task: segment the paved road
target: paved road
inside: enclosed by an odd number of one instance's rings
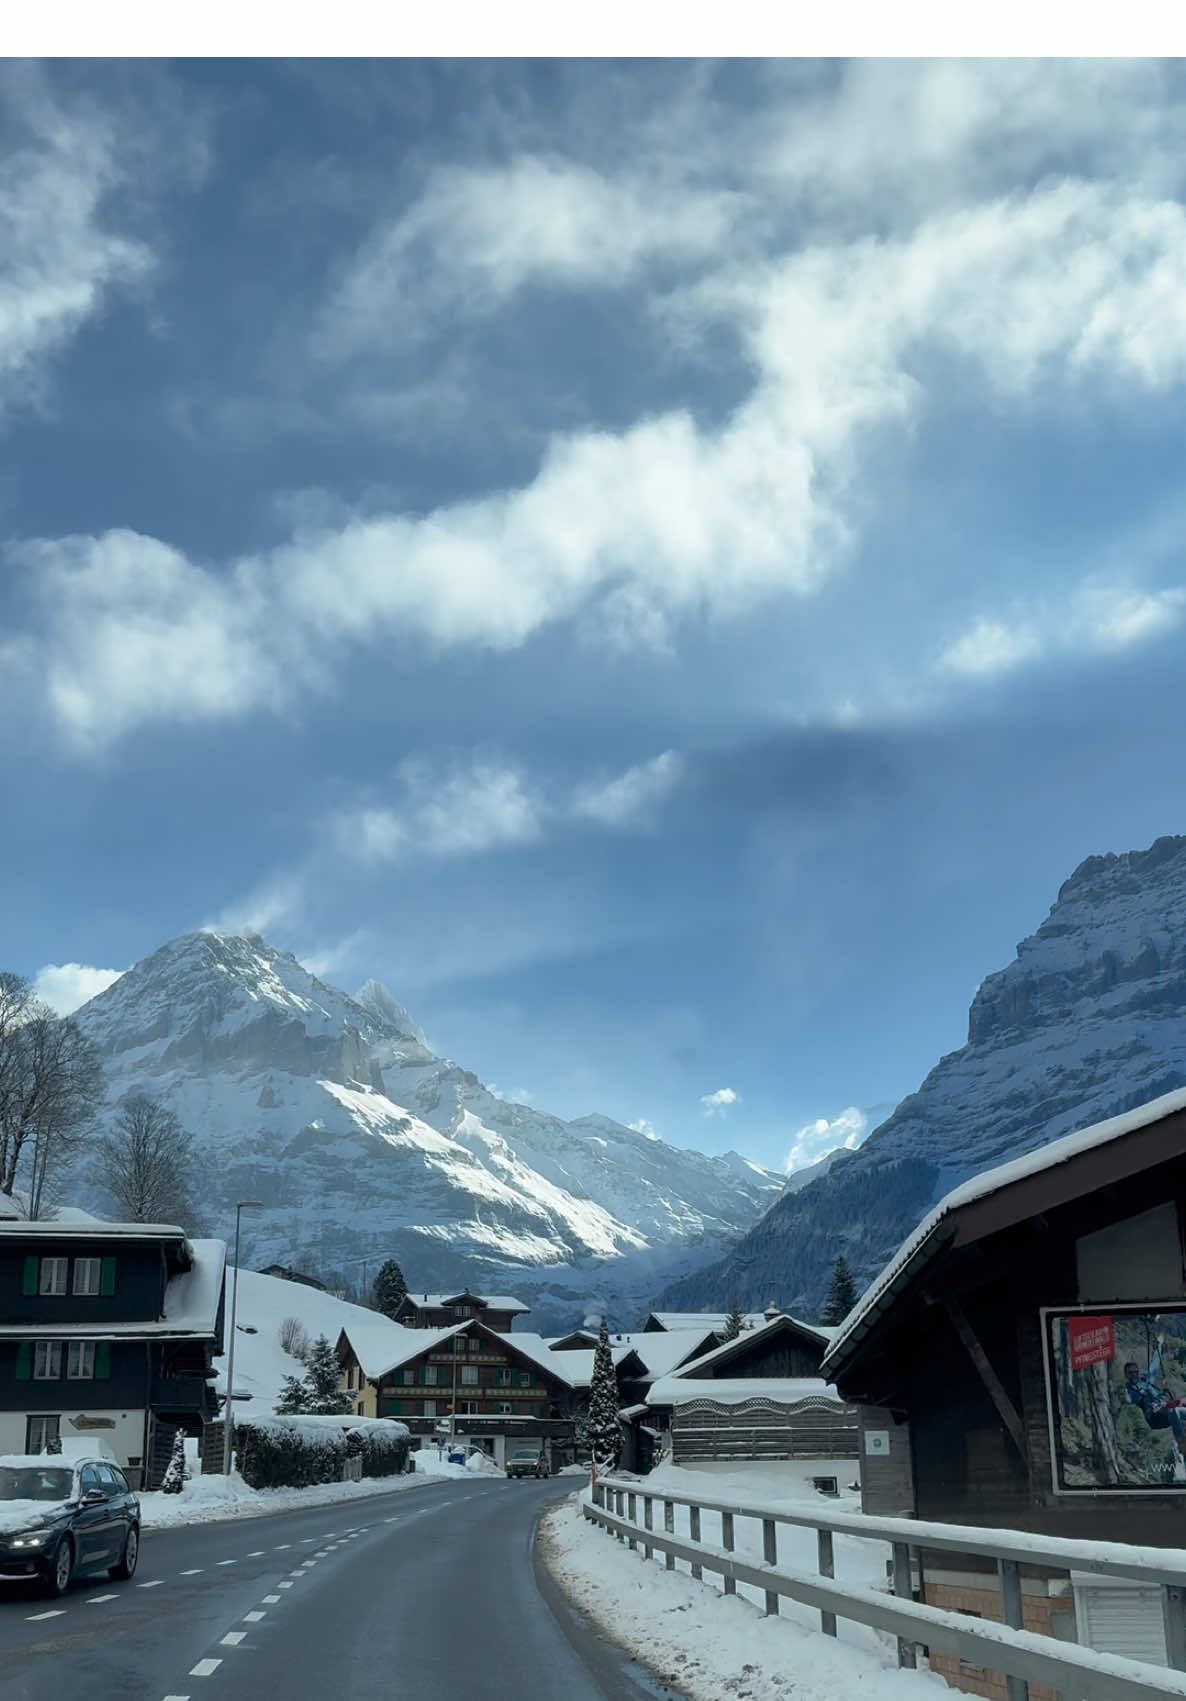
[[[666,1694],[559,1599],[531,1563],[534,1521],[542,1507],[566,1491],[560,1484],[481,1479],[423,1486],[315,1509],[144,1534],[139,1572],[131,1583],[82,1582],[56,1603],[18,1584],[0,1594],[0,1689],[4,1701],[376,1701],[649,1701]]]

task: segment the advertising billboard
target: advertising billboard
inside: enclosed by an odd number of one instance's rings
[[[1063,1493],[1140,1492],[1186,1492],[1186,1307],[1154,1311],[1126,1305],[1086,1313],[1052,1310],[1043,1311],[1055,1489]]]

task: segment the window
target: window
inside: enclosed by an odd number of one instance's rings
[[[40,1295],[65,1295],[67,1291],[68,1259],[55,1257],[51,1258],[43,1257],[40,1262],[39,1291]]]
[[[390,1417],[394,1416],[397,1417],[402,1414],[403,1406],[403,1402],[399,1400],[388,1399],[384,1403],[384,1415]]]
[[[100,1478],[101,1483],[107,1490],[110,1496],[122,1492],[121,1484],[117,1477],[113,1467],[106,1465],[97,1465],[95,1468]]]
[[[39,1380],[56,1379],[61,1376],[62,1343],[53,1341],[36,1341],[34,1353],[34,1378]]]
[[[83,1497],[89,1492],[97,1489],[106,1497],[110,1494],[109,1486],[102,1481],[97,1466],[87,1465],[82,1468],[80,1476],[80,1487]]]
[[[100,1289],[101,1259],[92,1257],[74,1259],[73,1282],[73,1294],[78,1295],[99,1295]]]
[[[423,1403],[423,1415],[427,1417],[435,1417],[437,1413],[437,1404],[435,1400],[425,1400]]]
[[[117,1492],[122,1494],[131,1492],[126,1478],[121,1470],[113,1465],[104,1467],[114,1481]]]
[[[406,1386],[416,1384],[416,1371],[413,1369],[403,1369],[397,1373],[397,1377],[399,1384]]]
[[[51,1444],[59,1441],[59,1430],[60,1418],[58,1414],[30,1414],[26,1421],[26,1431],[25,1454],[34,1455],[48,1451]]]
[[[495,1403],[495,1412],[499,1414],[514,1414],[515,1408],[512,1403],[505,1401],[499,1401]]]
[[[477,1415],[478,1411],[478,1402],[473,1400],[460,1400],[457,1406],[457,1410],[460,1415]]]
[[[466,1364],[461,1367],[461,1383],[468,1386],[477,1385],[479,1381],[479,1370],[477,1365]]]
[[[520,1387],[528,1387],[532,1386],[534,1379],[533,1373],[528,1371],[520,1371],[518,1374],[518,1382]]]
[[[69,1344],[67,1363],[67,1379],[93,1379],[95,1375],[95,1343],[87,1341],[74,1341]]]
[[[424,1367],[422,1375],[423,1385],[436,1386],[441,1382],[440,1368],[434,1365]]]
[[[494,1382],[496,1386],[510,1386],[512,1379],[512,1373],[510,1369],[506,1368],[500,1368],[495,1370],[494,1375]]]

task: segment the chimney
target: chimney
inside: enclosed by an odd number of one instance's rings
[[[772,1298],[765,1309],[764,1316],[768,1322],[781,1315],[780,1308]]]

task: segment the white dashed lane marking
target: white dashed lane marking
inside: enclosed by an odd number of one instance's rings
[[[220,1639],[220,1645],[234,1647],[239,1645],[246,1637],[246,1632],[237,1631],[235,1632],[229,1632]]]
[[[291,1546],[291,1544],[278,1544],[273,1551],[287,1551]]]
[[[282,1589],[289,1589],[293,1587],[293,1583],[289,1580],[284,1580],[279,1583],[278,1587]]]
[[[267,1550],[254,1550],[246,1556],[249,1557],[257,1557],[264,1556]]]
[[[45,1611],[31,1615],[27,1615],[27,1621],[40,1621],[63,1615],[66,1609],[50,1609]]]
[[[166,1695],[163,1699],[163,1701],[190,1701],[189,1695]]]
[[[244,1615],[244,1622],[249,1623],[255,1623],[260,1621],[266,1616],[265,1612],[259,1610],[249,1612]]]
[[[179,1575],[184,1576],[191,1576],[201,1574],[204,1568],[192,1568],[187,1570],[182,1571]]]
[[[138,1587],[145,1589],[162,1586],[164,1581],[163,1579],[157,1579],[137,1584]]]
[[[206,1658],[199,1661],[191,1671],[189,1675],[205,1677],[211,1676],[223,1661],[219,1658]]]
[[[85,1604],[98,1604],[118,1598],[115,1593],[105,1594],[88,1598]]]
[[[282,1597],[278,1594],[268,1594],[263,1597],[264,1602],[267,1604],[275,1604],[279,1602]]]
[[[233,1558],[217,1562],[216,1563],[220,1566],[225,1566],[237,1563],[237,1559]]]

